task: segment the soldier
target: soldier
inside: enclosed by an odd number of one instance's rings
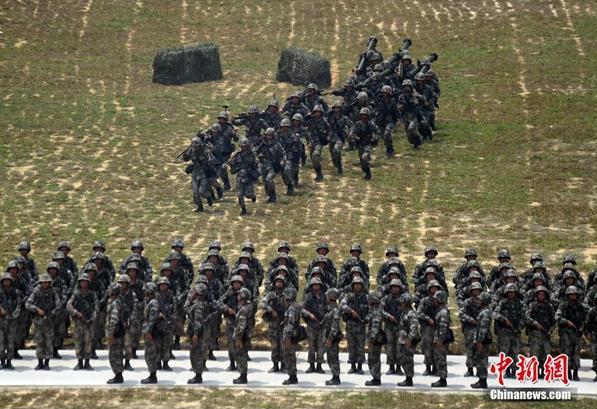
[[[305,272],[305,278],[308,280],[310,274],[313,267],[317,266],[321,268],[323,272],[323,281],[331,288],[337,286],[337,272],[336,267],[332,259],[327,256],[329,253],[329,243],[322,241],[315,244],[316,255],[309,263]]]
[[[588,307],[580,302],[580,291],[576,286],[571,286],[566,289],[566,298],[558,306],[555,316],[555,320],[558,324],[560,341],[560,350],[568,356],[569,364],[569,378],[575,381],[579,381],[578,370],[580,367],[580,353],[581,343]]]
[[[275,130],[272,128],[268,128],[265,133],[265,139],[253,148],[256,155],[260,163],[261,169],[261,174],[262,178],[268,198],[267,203],[275,203],[276,199],[275,182],[274,178],[277,173],[281,173],[289,195],[293,193],[293,182],[289,164],[283,146],[275,138]]]
[[[349,117],[344,112],[344,107],[342,101],[336,100],[332,106],[332,111],[328,112],[327,120],[330,126],[329,133],[329,149],[332,161],[339,174],[343,174],[342,151],[344,144],[353,128],[353,124]]]
[[[153,270],[148,258],[143,256],[144,246],[142,241],[135,239],[131,244],[131,254],[125,258],[120,267],[120,274],[127,273],[132,280],[132,277],[127,271],[130,262],[136,262],[138,269],[138,278],[145,282],[151,282],[152,280]]]
[[[21,241],[16,249],[25,260],[25,265],[28,272],[31,277],[36,276],[37,272],[36,265],[34,259],[30,257],[31,247],[30,243],[27,241]]]
[[[180,259],[179,263],[180,267],[184,270],[186,280],[189,284],[193,281],[195,274],[194,267],[191,259],[188,255],[183,252],[184,244],[183,240],[179,238],[174,238],[171,243],[171,249],[176,252],[180,255]]]
[[[537,358],[539,366],[539,377],[543,379],[544,375],[543,367],[547,356],[551,353],[550,335],[555,323],[555,313],[553,305],[549,301],[547,288],[543,286],[538,286],[534,292],[535,298],[526,309],[525,318],[525,322],[527,326],[527,332],[529,339],[530,354]]]
[[[122,306],[122,302],[120,298],[120,285],[117,283],[112,283],[108,291],[109,298],[107,310],[106,333],[109,350],[108,357],[111,368],[115,376],[106,382],[109,384],[118,384],[123,383],[123,378],[122,374],[124,369],[123,365],[124,349],[125,324]]]
[[[379,267],[376,279],[378,285],[382,284],[391,267],[395,267],[399,269],[400,273],[400,279],[403,283],[407,283],[406,271],[403,263],[399,258],[399,250],[397,246],[388,246],[385,251],[385,255],[386,259]]]
[[[328,93],[330,95],[342,97],[344,107],[349,110],[344,113],[349,116],[350,110],[350,105],[356,100],[358,93],[354,87],[355,84],[353,79],[347,79],[344,83],[342,89],[334,90]]]
[[[294,93],[288,97],[286,102],[282,110],[286,117],[293,119],[295,114],[300,114],[304,120],[306,118],[310,111],[308,107],[302,102],[298,93]]]
[[[437,372],[437,368],[434,361],[433,344],[433,339],[437,323],[435,320],[437,313],[436,305],[434,301],[434,294],[441,290],[441,286],[437,280],[432,280],[427,285],[427,296],[422,299],[418,305],[417,312],[417,316],[421,325],[421,351],[424,355],[424,363],[426,368],[422,375],[424,376],[435,375]]]
[[[62,279],[58,282],[65,287],[65,294],[75,287],[76,282],[75,271],[68,269],[66,261],[66,255],[61,251],[57,251],[52,258],[52,262],[56,266],[51,268],[57,268],[59,278]],[[48,269],[45,270],[48,272]]]
[[[172,371],[167,362],[173,358],[172,351],[176,321],[177,309],[180,302],[181,295],[179,290],[171,287],[169,279],[165,276],[161,276],[157,283],[158,291],[156,296],[159,306],[160,325],[160,330],[162,334],[161,338],[158,343],[158,353],[159,355],[157,367],[165,371]],[[179,323],[182,327],[182,322]]]
[[[465,364],[467,368],[467,371],[464,376],[467,377],[473,377],[474,375],[473,369],[474,365],[475,344],[475,338],[477,333],[478,319],[479,315],[483,308],[482,301],[479,297],[483,290],[481,284],[477,282],[471,284],[470,289],[470,297],[463,301],[460,308],[458,317],[462,325],[462,332],[464,336],[464,341],[466,353],[466,359]]]
[[[499,279],[500,275],[500,267],[506,263],[510,263],[511,259],[510,252],[506,249],[500,249],[497,254],[498,264],[493,267],[490,272],[488,277],[487,284],[488,288],[490,288],[495,280]]]
[[[26,271],[21,271],[16,261],[12,260],[8,264],[5,271],[10,274],[13,279],[13,286],[19,293],[21,297],[21,306],[19,315],[16,320],[16,326],[17,324],[14,352],[14,359],[23,359],[17,349],[25,347],[25,340],[28,335],[32,319],[32,314],[30,314],[26,307],[26,302],[33,289],[34,285],[33,281]]]
[[[149,372],[149,376],[141,381],[142,384],[157,384],[157,379],[156,374],[161,357],[160,347],[163,342],[163,338],[166,331],[163,314],[160,311],[160,305],[155,296],[156,289],[154,283],[146,283],[144,290],[145,298],[146,302],[144,310],[144,320],[142,334],[145,340],[145,361]]]
[[[12,363],[14,356],[16,342],[16,338],[18,326],[18,319],[22,305],[21,294],[13,285],[14,279],[10,273],[6,272],[1,275],[0,282],[1,287],[0,290],[0,369],[5,369],[14,370]]]
[[[590,349],[592,357],[592,369],[596,374],[595,379],[594,377],[593,382],[597,382],[597,292],[596,295],[593,296],[594,304],[590,309],[587,314],[586,321],[584,327],[586,336],[590,344]]]
[[[302,154],[304,148],[299,135],[290,129],[291,124],[289,118],[285,118],[281,120],[277,136],[283,147],[286,153],[286,156],[289,162],[289,166],[293,181],[293,186],[298,186],[299,180],[299,172]]]
[[[339,291],[334,288],[330,288],[326,292],[327,307],[322,326],[324,334],[327,360],[328,365],[332,374],[332,378],[326,381],[326,386],[340,385],[340,372],[339,349],[339,343],[343,337],[340,326],[341,312],[337,302],[340,295]]]
[[[421,135],[429,135],[431,131],[430,130],[425,122],[421,112],[422,96],[415,91],[414,90],[412,81],[408,79],[403,81],[402,86],[403,93],[398,98],[398,110],[400,111],[403,125],[408,140],[416,150],[422,144]]]
[[[183,309],[184,301],[188,288],[184,274],[181,268],[176,268],[174,263],[180,262],[178,258],[180,255],[174,251],[168,258],[171,256],[176,256],[177,258],[171,260],[171,262],[165,262],[160,267],[160,276],[168,279],[169,289],[173,297],[172,303],[171,322],[171,328],[173,336],[173,342],[170,349],[180,350],[180,338],[184,333],[184,313]],[[170,359],[174,359],[171,353],[170,355]],[[177,274],[173,273],[177,270]]]
[[[236,174],[236,187],[238,203],[241,208],[241,215],[247,215],[247,211],[244,199],[248,198],[254,203],[256,200],[254,189],[254,185],[257,181],[259,177],[259,172],[257,160],[255,155],[250,148],[250,143],[248,139],[242,139],[239,144],[240,150],[228,162],[232,174]]]
[[[301,165],[304,166],[307,158],[305,150],[305,144],[309,139],[309,134],[308,127],[304,126],[303,121],[304,117],[300,113],[296,113],[290,117],[291,121],[291,129],[299,138],[301,142]]]
[[[230,122],[229,118],[229,114],[227,111],[223,111],[218,114],[217,120],[221,128],[221,136],[222,138],[220,142],[224,147],[223,151],[226,153],[228,159],[234,151],[234,146],[233,141],[239,142],[239,138],[238,133],[234,127]],[[224,180],[224,190],[230,190],[230,183],[229,183],[227,174],[225,166],[223,172],[226,172],[226,176]]]
[[[84,273],[78,277],[78,290],[76,290],[68,301],[66,309],[75,322],[74,337],[76,355],[78,362],[74,370],[86,369],[84,370],[93,370],[90,364],[91,357],[94,346],[94,335],[93,333],[99,309],[99,301],[95,292],[90,290],[90,281],[88,275]]]
[[[284,360],[287,373],[289,377],[283,383],[283,385],[298,384],[296,362],[296,350],[299,341],[301,308],[296,302],[297,291],[293,288],[286,288],[283,293],[286,306],[286,310],[284,314],[283,340]]]
[[[230,190],[230,185],[226,163],[235,149],[233,142],[233,139],[238,142],[238,136],[234,133],[224,133],[222,126],[218,123],[212,125],[210,132],[208,132],[205,142],[213,155],[213,165],[216,170],[215,178],[219,177],[222,181],[224,190]],[[218,195],[221,197],[222,192],[218,191]],[[215,188],[218,189],[219,185]]]
[[[465,262],[459,266],[456,270],[454,274],[453,280],[454,288],[458,290],[465,283],[469,273],[471,270],[475,269],[480,272],[482,276],[486,276],[485,275],[482,268],[477,261],[478,255],[476,249],[472,248],[466,249],[464,254]],[[476,262],[473,265],[468,263],[472,261]]]
[[[277,275],[273,281],[273,288],[267,292],[261,302],[260,307],[264,312],[263,317],[264,321],[268,323],[268,336],[271,346],[271,358],[273,365],[269,372],[280,372],[279,363],[284,361],[282,348],[283,326],[284,315],[286,308],[283,292],[286,286],[286,277],[282,275]]]
[[[67,327],[70,323],[70,321],[67,322],[66,304],[70,296],[70,292],[60,274],[60,267],[58,263],[54,262],[50,262],[46,270],[52,280],[52,286],[58,294],[60,301],[60,309],[55,314],[53,318],[54,328],[53,343],[54,341],[53,359],[62,359],[58,351],[61,347],[67,334]]]
[[[217,360],[213,353],[214,350],[219,349],[218,338],[220,334],[221,314],[215,305],[223,293],[224,291],[222,284],[215,276],[215,266],[211,263],[202,263],[200,271],[201,277],[205,278],[204,284],[206,288],[204,296],[205,301],[209,304],[210,314],[209,319],[205,320],[203,335],[203,339],[207,349],[206,354],[208,360]]]
[[[324,108],[320,105],[315,105],[307,122],[307,126],[309,131],[309,140],[308,138],[310,156],[316,176],[315,181],[319,181],[323,180],[323,177],[321,161],[323,146],[328,146],[330,134],[330,126],[324,116]]]
[[[282,119],[282,116],[280,112],[280,107],[278,102],[275,98],[269,102],[267,109],[263,112],[262,116],[261,116],[266,123],[268,127],[275,128],[275,129],[279,127]]]
[[[103,240],[96,240],[93,244],[92,250],[93,254],[86,263],[90,262],[94,262],[94,258],[100,259],[102,263],[102,266],[106,268],[108,273],[109,278],[108,285],[115,277],[115,269],[112,261],[110,257],[105,254],[106,250],[105,243]],[[98,272],[100,269],[98,266]]]
[[[254,307],[250,304],[251,298],[251,292],[246,288],[242,288],[239,292],[237,297],[238,309],[235,318],[234,330],[232,334],[240,376],[232,381],[235,384],[247,384],[247,373],[248,349],[250,338],[250,332],[249,321]]]
[[[497,339],[499,351],[509,356],[513,359],[513,363],[507,370],[506,377],[514,378],[516,365],[520,351],[521,339],[521,330],[524,324],[525,310],[525,306],[521,300],[517,285],[513,283],[510,283],[505,285],[505,295],[507,296],[498,303],[493,312],[493,318],[495,321],[495,331],[497,335]]]
[[[365,318],[368,312],[367,294],[364,290],[364,283],[362,278],[358,277],[353,277],[351,285],[351,291],[343,298],[341,303],[342,317],[346,324],[346,328],[349,356],[348,361],[352,365],[348,373],[354,373],[363,374],[362,365],[364,361],[365,333]]]
[[[490,294],[486,292],[482,292],[479,296],[482,308],[476,318],[475,333],[473,344],[475,349],[474,358],[474,364],[479,380],[470,386],[475,389],[482,388],[487,388],[487,374],[489,350],[491,345],[492,339],[490,330],[492,319],[491,305],[492,299]]]
[[[401,349],[402,345],[399,341],[399,329],[398,325],[400,321],[402,313],[400,306],[401,292],[402,284],[399,279],[392,279],[389,285],[390,289],[390,293],[381,299],[381,310],[383,311],[384,325],[384,329],[387,341],[385,348],[386,352],[387,361],[389,369],[385,374],[390,375],[398,374],[402,375],[399,359],[403,352]]]
[[[209,183],[209,173],[210,169],[213,165],[213,158],[204,144],[202,140],[198,137],[193,137],[190,149],[183,154],[183,161],[190,161],[193,163],[186,169],[187,173],[191,174],[192,180],[192,185],[193,199],[196,206],[194,212],[201,212],[204,210],[201,198],[205,198],[209,206],[213,204],[213,199]]]
[[[312,277],[308,283],[309,292],[306,295],[303,302],[303,316],[307,325],[307,332],[309,347],[308,357],[309,367],[305,373],[325,373],[322,367],[323,362],[324,346],[325,340],[323,326],[322,327],[326,306],[326,299],[323,290],[323,283],[320,277]]]
[[[218,301],[219,309],[226,318],[227,324],[227,345],[230,364],[227,370],[232,371],[236,370],[236,357],[234,332],[236,328],[236,318],[238,311],[238,296],[245,280],[239,275],[234,275],[230,280],[230,285],[224,294],[223,294]],[[248,271],[249,267],[243,264],[239,265],[239,269],[245,269]],[[250,298],[244,301],[250,302]]]
[[[365,174],[363,179],[370,180],[371,178],[371,174],[370,163],[373,146],[377,145],[378,138],[380,131],[376,124],[370,119],[371,115],[369,108],[362,108],[359,113],[359,119],[355,124],[350,135],[350,137],[355,143],[358,148],[361,167]]]
[[[418,72],[415,76],[414,87],[414,91],[420,95],[420,111],[425,123],[431,125],[435,107],[435,99],[433,89],[427,85],[424,72]],[[432,140],[432,127],[430,126],[425,133],[425,137],[429,140]]]
[[[254,145],[258,144],[261,137],[262,131],[266,130],[269,127],[266,121],[261,117],[261,113],[256,105],[251,105],[248,110],[248,114],[241,116],[234,120],[233,119],[233,124],[238,126],[241,125],[245,126],[245,137]]]
[[[400,116],[395,99],[394,100],[392,87],[388,85],[383,85],[381,88],[381,96],[375,101],[376,123],[380,129],[380,132],[383,128],[383,137],[386,149],[386,154],[388,158],[393,156],[394,152],[392,137],[392,132]]]
[[[189,354],[191,363],[192,370],[196,375],[187,381],[188,384],[199,384],[203,382],[202,375],[204,369],[203,338],[207,331],[207,318],[210,313],[211,307],[206,300],[207,287],[203,284],[198,284],[195,290],[195,297],[193,297],[192,304],[188,310],[189,321],[187,328],[187,334],[190,340],[190,350]]]
[[[386,343],[385,335],[382,328],[383,312],[380,306],[380,300],[378,295],[371,292],[368,296],[368,313],[365,320],[367,325],[366,338],[368,353],[368,364],[369,370],[373,378],[365,383],[366,386],[377,386],[381,385],[381,358],[380,360],[382,346]]]
[[[143,284],[137,277],[139,270],[135,263],[129,263],[126,270],[125,274],[121,274],[118,279],[120,286],[120,296],[122,300],[121,307],[126,331],[124,339],[125,355],[125,361],[124,370],[133,370],[130,364],[130,359],[137,359],[137,354],[136,352],[139,347],[140,339],[142,335],[145,303]]]
[[[344,276],[350,276],[351,271],[352,267],[356,266],[360,267],[363,275],[366,281],[368,282],[370,275],[369,265],[366,261],[361,259],[362,251],[362,246],[358,243],[352,243],[350,249],[350,256],[344,263],[341,268],[340,274],[341,278]],[[352,281],[348,281],[347,285],[350,285]]]
[[[71,246],[69,241],[60,241],[56,250],[63,253],[65,258],[64,260],[64,264],[67,270],[70,270],[75,275],[79,270],[76,263],[73,258],[69,256],[71,250]],[[71,283],[67,282],[67,286],[70,288]],[[73,281],[77,278],[72,276]]]
[[[321,105],[324,112],[328,112],[328,106],[325,100],[321,95],[317,85],[313,83],[309,83],[303,92],[303,96],[302,100],[305,105],[308,109],[312,111],[316,105]]]
[[[432,387],[447,387],[447,363],[446,361],[449,343],[454,340],[451,334],[450,323],[450,314],[447,305],[448,294],[444,291],[439,291],[434,294],[433,299],[436,307],[434,340],[433,338],[434,348],[434,360],[437,372],[436,375],[439,376],[439,380],[431,384]]]
[[[428,245],[424,251],[424,255],[425,259],[420,263],[416,265],[412,276],[412,280],[415,286],[416,286],[423,282],[424,280],[427,267],[431,266],[435,268],[437,278],[447,292],[447,286],[445,282],[445,278],[443,266],[437,261],[438,252],[438,248],[434,245]]]
[[[33,322],[36,328],[35,336],[36,344],[36,356],[38,360],[38,364],[34,370],[50,370],[49,362],[53,355],[54,349],[54,342],[55,318],[60,312],[62,303],[59,292],[52,287],[52,279],[47,272],[39,276],[38,284],[29,297],[26,302],[26,309],[35,315]]]
[[[417,344],[420,340],[419,325],[417,314],[412,307],[412,298],[410,294],[405,293],[400,295],[400,307],[402,311],[398,325],[398,342],[400,346],[399,364],[404,370],[406,377],[404,381],[398,383],[397,385],[401,387],[412,387],[413,383],[412,379],[414,375],[414,356]]]

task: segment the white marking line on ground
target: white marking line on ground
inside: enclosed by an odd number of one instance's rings
[[[73,350],[60,351],[63,359],[50,361],[51,371],[36,371],[32,369],[37,363],[34,350],[26,350],[21,352],[25,360],[13,361],[16,371],[0,371],[0,384],[4,387],[108,387],[105,382],[113,376],[108,362],[106,350],[98,351],[99,360],[90,361],[94,371],[72,371],[77,362]],[[278,390],[316,389],[337,390],[365,389],[364,384],[370,377],[367,364],[364,364],[365,375],[348,374],[347,353],[340,353],[341,371],[340,377],[343,384],[336,387],[325,387],[325,381],[331,377],[328,366],[324,365],[325,374],[305,374],[308,364],[306,351],[297,352],[298,386],[283,386],[282,381],[288,376],[284,373],[268,373],[271,364],[269,351],[250,351],[251,360],[248,364],[248,384],[240,388],[270,388]],[[420,375],[424,369],[422,354],[416,354],[415,362],[414,388],[405,388],[400,390],[415,392],[432,392],[487,393],[483,391],[476,391],[470,388],[470,384],[476,381],[476,378],[465,378],[465,356],[457,355],[448,355],[448,388],[438,391],[429,387],[437,378]],[[203,373],[204,384],[192,388],[211,387],[234,387],[232,380],[238,376],[238,372],[225,370],[228,364],[227,351],[215,351],[217,361],[207,361],[208,371]],[[173,351],[177,359],[169,361],[173,372],[157,372],[158,387],[187,386],[187,380],[193,376],[190,370],[189,351]],[[147,376],[146,366],[143,357],[143,351],[138,351],[139,359],[130,361],[135,371],[125,371],[123,375],[125,382],[121,385],[110,385],[111,388],[141,387],[140,380]],[[577,389],[578,394],[595,396],[595,386],[592,382],[591,361],[587,359],[581,359],[580,382],[572,382],[568,387]],[[392,376],[382,375],[382,386],[366,389],[372,391],[382,389],[397,390],[396,383],[403,380],[403,376]],[[531,387],[557,388],[562,387],[560,383],[550,383],[540,381]],[[526,385],[511,379],[505,379],[506,386],[515,387],[530,387],[530,382]],[[495,376],[489,375],[488,387],[498,387]],[[382,373],[385,372],[386,355],[382,354]],[[497,357],[490,357],[490,362],[496,362]]]
[[[572,38],[575,42],[577,50],[580,56],[584,57],[585,53],[581,43],[580,38],[577,33],[575,28],[570,14],[570,10],[565,0],[560,0],[560,3],[564,12],[566,18],[566,22],[569,28],[574,34]]]

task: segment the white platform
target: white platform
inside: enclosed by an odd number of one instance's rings
[[[228,364],[227,353],[223,351],[215,351],[218,361],[207,361],[209,370],[203,374],[204,383],[200,385],[188,385],[190,387],[225,387],[307,389],[313,388],[330,390],[339,389],[364,389],[368,390],[387,389],[417,391],[483,393],[470,388],[470,384],[476,381],[476,378],[466,378],[461,375],[465,373],[464,356],[448,356],[448,388],[432,389],[429,384],[438,378],[420,375],[424,369],[422,355],[415,355],[415,375],[413,388],[397,388],[396,383],[403,380],[404,376],[386,375],[385,355],[382,353],[382,385],[378,387],[365,387],[363,383],[370,378],[366,364],[364,365],[365,375],[352,374],[348,376],[347,353],[340,354],[342,385],[334,387],[326,387],[324,382],[331,377],[328,366],[324,364],[325,374],[304,374],[308,366],[306,352],[298,352],[298,373],[299,385],[283,386],[282,381],[287,378],[285,373],[271,374],[267,372],[271,365],[269,351],[251,351],[250,355],[253,360],[249,362],[248,385],[234,386],[231,381],[238,376],[238,372],[226,372]],[[106,380],[113,376],[107,358],[107,351],[98,351],[99,360],[91,360],[94,371],[72,371],[77,362],[73,350],[61,350],[62,360],[50,360],[51,371],[36,371],[32,369],[38,364],[33,350],[21,350],[24,360],[13,360],[14,371],[0,370],[0,386],[7,387],[130,387],[141,386],[139,381],[147,376],[147,372],[142,351],[138,352],[141,359],[131,361],[134,371],[124,371],[125,384],[116,386],[106,385]],[[177,359],[170,361],[173,372],[158,371],[159,387],[187,386],[187,382],[193,375],[189,369],[188,351],[173,351]],[[568,388],[576,388],[579,395],[591,395],[597,398],[597,383],[591,382],[595,374],[590,370],[591,360],[582,360],[582,368],[579,373],[582,382],[571,382]],[[505,386],[522,387],[562,387],[561,383],[557,382],[549,384],[543,381],[523,384],[507,378]],[[498,387],[496,376],[489,375],[488,383],[490,387]]]

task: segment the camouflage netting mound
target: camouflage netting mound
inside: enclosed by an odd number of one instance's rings
[[[278,61],[278,70],[276,79],[281,82],[289,82],[295,85],[306,85],[309,83],[315,83],[321,88],[329,87],[331,84],[331,73],[329,61],[317,54],[306,51],[302,49],[291,47],[283,50]]]
[[[223,78],[219,55],[219,50],[217,45],[210,43],[200,44],[173,49],[160,49],[153,62],[153,82],[168,85],[181,85],[185,83],[218,80]]]

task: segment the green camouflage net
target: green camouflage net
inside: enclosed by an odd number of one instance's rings
[[[219,55],[218,45],[210,43],[200,44],[174,49],[163,49],[159,50],[153,62],[153,82],[168,85],[181,85],[186,83],[218,80],[223,78]]]
[[[317,54],[297,48],[292,47],[283,50],[278,61],[278,69],[276,79],[281,82],[289,82],[295,85],[306,85],[309,83],[315,83],[321,88],[325,88],[331,86],[331,73],[329,61]]]

